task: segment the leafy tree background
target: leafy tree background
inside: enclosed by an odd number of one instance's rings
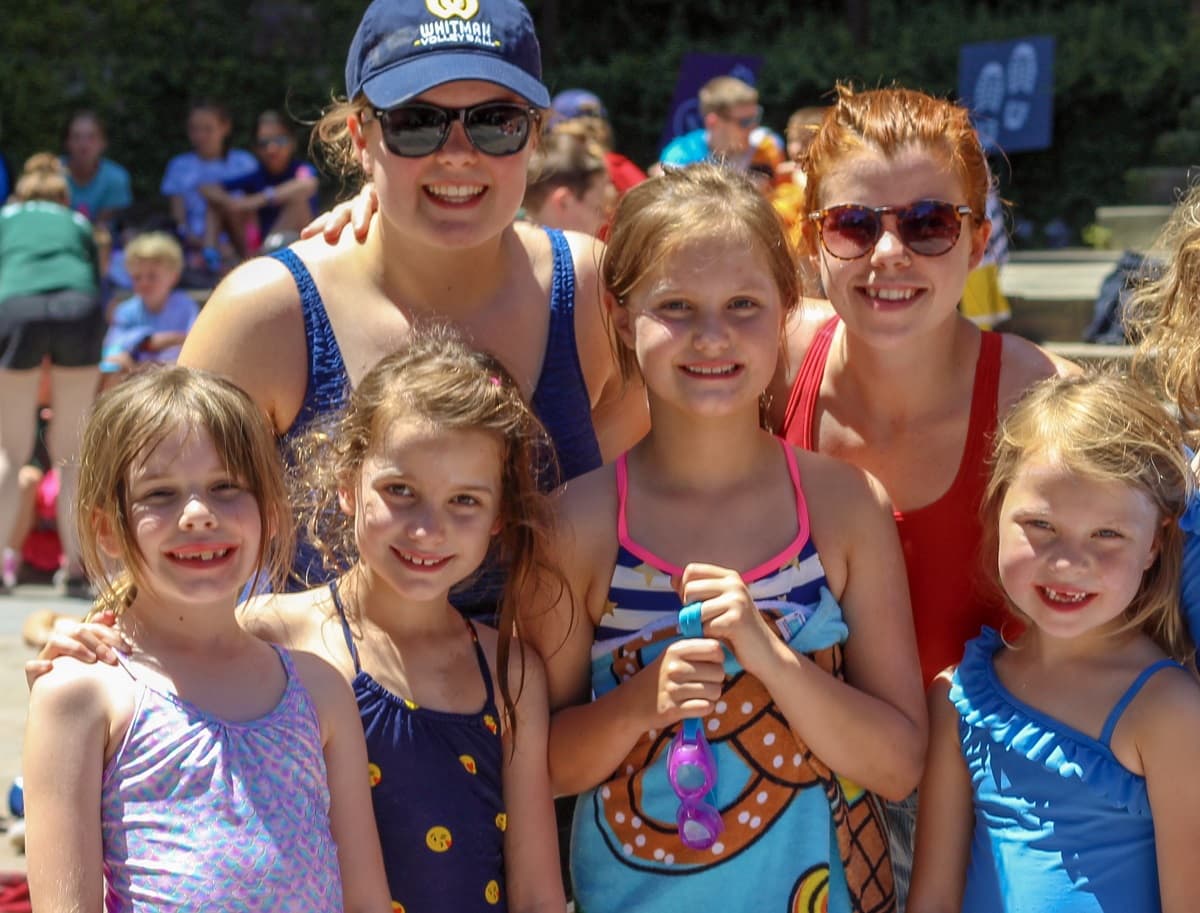
[[[581,85],[600,93],[610,111],[621,150],[643,164],[653,161],[680,60],[687,51],[754,53],[765,59],[759,85],[769,123],[780,130],[793,108],[821,102],[837,79],[871,87],[895,82],[951,97],[956,89],[958,50],[962,43],[1044,33],[1056,36],[1054,147],[1046,152],[1013,154],[1005,190],[1020,216],[1040,223],[1060,215],[1077,229],[1091,221],[1095,206],[1125,201],[1125,171],[1153,160],[1156,139],[1179,125],[1181,112],[1200,91],[1200,3],[1177,0],[1073,0],[1053,5],[1027,0],[762,0],[750,6],[730,0],[528,0],[542,38],[546,80],[552,91]],[[235,143],[248,144],[255,114],[265,108],[283,109],[301,121],[313,121],[334,92],[343,92],[344,55],[365,2],[356,0],[7,0],[0,38],[0,146],[15,169],[32,151],[60,148],[65,120],[74,108],[93,107],[109,122],[110,154],[133,172],[137,199],[153,203],[167,158],[187,148],[184,119],[189,100],[207,96],[225,101],[235,116]],[[325,189],[330,198],[340,190],[331,180]]]

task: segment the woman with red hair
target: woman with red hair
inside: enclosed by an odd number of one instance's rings
[[[982,331],[959,313],[966,278],[983,256],[991,228],[985,214],[990,178],[985,156],[965,108],[918,91],[896,88],[859,92],[839,84],[835,103],[828,108],[800,165],[807,177],[800,251],[834,313],[803,308],[790,327],[788,359],[776,381],[771,405],[776,426],[790,442],[847,460],[879,478],[891,498],[904,552],[923,678],[927,686],[938,672],[961,659],[963,646],[985,624],[999,625],[1004,618],[1001,594],[988,592],[977,569],[982,532],[979,509],[986,481],[990,438],[999,418],[1035,380],[1074,371],[1074,366],[1015,336]],[[914,800],[893,807],[892,844],[898,896],[903,904],[910,864]]]

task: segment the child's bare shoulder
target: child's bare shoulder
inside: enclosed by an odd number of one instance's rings
[[[558,517],[563,541],[571,548],[587,552],[606,539],[615,537],[618,500],[615,468],[610,464],[591,471],[566,483],[560,491]]]
[[[328,587],[318,588],[292,593],[267,593],[253,596],[238,607],[238,619],[243,629],[264,640],[302,650],[317,636],[328,613],[325,609],[330,600]]]
[[[1148,732],[1156,730],[1169,731],[1188,728],[1200,734],[1200,683],[1190,671],[1177,665],[1160,669],[1149,677],[1128,706],[1123,717],[1123,722],[1131,723],[1135,733]]]
[[[90,720],[113,719],[131,713],[134,695],[134,681],[124,668],[103,663],[85,663],[69,657],[57,657],[53,663],[51,670],[38,678],[32,685],[30,695],[30,716],[39,720],[57,719],[75,726]]]

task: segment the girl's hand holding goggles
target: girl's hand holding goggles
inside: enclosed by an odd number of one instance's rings
[[[713,845],[723,830],[723,822],[714,803],[717,772],[715,757],[703,731],[700,719],[690,717],[683,720],[682,725],[668,749],[667,774],[671,787],[681,801],[676,818],[681,841],[691,849],[705,849]],[[683,607],[679,614],[679,626],[684,637],[702,637],[701,602],[693,602]]]

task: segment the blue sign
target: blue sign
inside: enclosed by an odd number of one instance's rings
[[[1055,38],[1051,36],[1034,36],[1007,41],[970,44],[961,46],[959,65],[959,98],[970,109],[982,143],[987,151],[1002,150],[1007,153],[1045,149],[1052,145]]]
[[[698,92],[703,85],[715,77],[726,75],[735,77],[754,86],[763,61],[761,57],[753,56],[698,53],[687,53],[682,61],[666,124],[660,143],[660,150],[675,137],[704,127],[699,109]]]

